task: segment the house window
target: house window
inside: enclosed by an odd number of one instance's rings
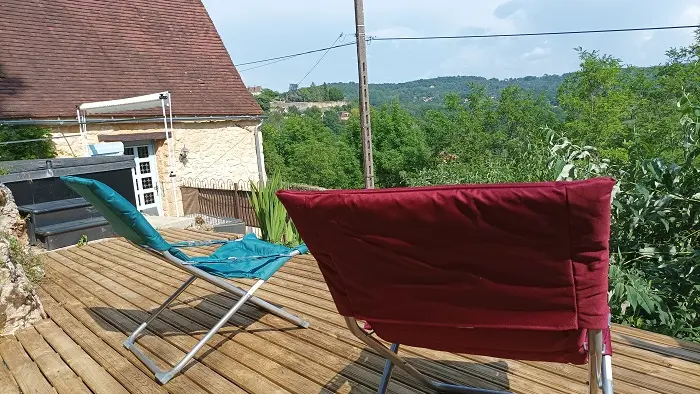
[[[141,158],[148,158],[149,156],[149,151],[147,146],[139,146],[138,148],[137,146],[138,157]]]
[[[151,172],[150,163],[148,162],[141,162],[143,163],[139,163],[140,173],[143,174],[148,174]]]
[[[153,192],[149,192],[144,194],[144,203],[147,204],[151,204],[155,203],[155,199],[154,194]]]

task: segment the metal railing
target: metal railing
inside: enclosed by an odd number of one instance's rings
[[[247,226],[260,227],[251,202],[251,194],[250,181],[236,181],[222,179],[186,178],[181,181],[181,188],[184,212],[186,216],[202,215],[206,217],[225,219],[232,218],[243,220]]]

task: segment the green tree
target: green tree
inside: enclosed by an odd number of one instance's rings
[[[268,174],[279,172],[284,179],[290,182],[310,184],[330,188],[338,188],[357,187],[361,181],[360,166],[356,156],[344,140],[324,124],[319,111],[308,111],[304,114],[278,115],[269,119],[263,126],[263,140]]]
[[[568,136],[587,145],[597,146],[604,156],[620,161],[626,161],[627,157],[624,143],[628,136],[629,129],[625,126],[625,121],[630,120],[630,111],[632,107],[633,97],[629,89],[625,84],[621,74],[622,68],[620,59],[607,55],[601,55],[596,51],[591,52],[578,48],[579,57],[581,61],[580,70],[568,76],[559,88],[558,100],[567,115],[563,127]]]
[[[54,141],[48,140],[8,144],[4,144],[0,145],[0,161],[19,160],[35,159],[52,158],[56,156]],[[45,139],[51,137],[51,129],[30,125],[23,126],[7,125],[0,124],[0,142],[7,142],[37,139]]]
[[[394,102],[376,109],[371,108],[372,135],[375,181],[376,185],[380,187],[391,187],[403,185],[404,173],[410,173],[415,172],[427,165],[430,157],[430,150],[426,140],[425,132],[415,118],[400,106],[398,102]],[[344,135],[349,146],[353,147],[359,162],[362,162],[362,152],[361,131],[358,117],[352,117]]]
[[[264,111],[268,111],[270,108],[270,103],[275,100],[279,100],[279,93],[274,91],[270,89],[263,89],[261,93],[254,97],[257,102]]]

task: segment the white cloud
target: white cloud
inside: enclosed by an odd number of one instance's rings
[[[542,47],[538,46],[536,47],[530,51],[523,54],[523,58],[524,58],[531,61],[538,60],[548,57],[551,53],[552,51],[550,47]]]

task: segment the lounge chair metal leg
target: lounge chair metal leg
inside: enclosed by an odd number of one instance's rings
[[[589,372],[589,394],[598,394],[601,387],[604,394],[612,394],[611,369],[611,358],[609,355],[603,356],[603,334],[602,330],[588,330]],[[607,375],[608,380],[606,389],[606,376],[603,375]],[[607,362],[608,364],[607,369],[605,363]]]
[[[179,288],[164,302],[151,314],[147,320],[143,323],[125,340],[124,345],[127,349],[131,349],[133,345],[140,333],[144,331],[149,324],[161,313],[180,295],[196,280],[196,276],[192,276]]]
[[[404,370],[410,375],[426,386],[440,393],[486,394],[507,394],[510,392],[475,388],[464,386],[448,384],[434,381],[416,369],[402,358],[371,336],[359,326],[356,319],[352,317],[344,317],[346,324],[352,333],[367,345],[393,364]]]
[[[207,273],[182,262],[182,261],[166,251],[161,253],[171,263],[179,268],[208,282],[218,287],[228,291],[241,297],[245,297],[246,291],[219,277]],[[257,297],[250,297],[249,302],[262,309],[304,328],[308,328],[309,323],[295,315],[288,312]]]
[[[601,371],[602,381],[602,388],[603,394],[613,394],[614,392],[613,388],[612,369],[612,364],[611,355],[604,355],[602,358],[602,367]]]
[[[388,387],[391,377],[394,365],[390,359],[386,359],[385,365],[381,381],[378,390],[378,394],[385,394]],[[399,349],[399,343],[393,343],[390,348],[390,351],[397,354]]]
[[[136,332],[129,337],[125,342],[125,346],[135,354],[150,370],[154,372],[156,378],[160,383],[165,384],[182,370],[196,354],[241,307],[245,302],[249,301],[253,293],[266,281],[262,280],[258,280],[236,303],[179,362],[171,369],[166,371],[161,369],[134,345],[135,334],[141,331],[161,312],[190,284],[195,280],[191,278],[162,305],[158,309],[149,319],[146,323],[142,324]]]

